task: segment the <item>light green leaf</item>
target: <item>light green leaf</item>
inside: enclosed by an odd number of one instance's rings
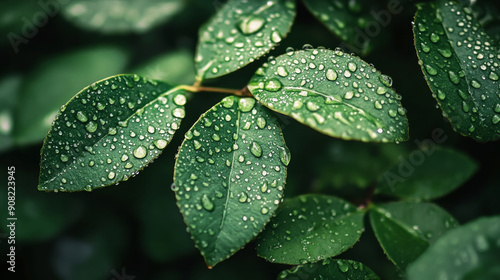
[[[290,30],[295,16],[295,0],[254,0],[250,1],[230,0],[219,10],[215,16],[199,30],[199,40],[195,60],[198,81],[221,76],[235,71],[252,62],[265,54],[278,44]]]
[[[475,20],[469,8],[464,8],[455,2],[441,0],[434,3],[427,3],[419,4],[414,27],[415,43],[422,70],[429,86],[443,113],[450,121],[456,132],[479,141],[488,141],[500,139],[500,97],[497,93],[500,89],[500,65],[500,54],[496,44],[485,32],[477,20]]]
[[[420,256],[430,244],[432,244],[442,235],[449,230],[458,226],[458,222],[446,211],[434,204],[430,203],[402,202],[393,202],[374,207],[370,214],[371,224],[378,240],[384,251],[391,261],[394,262],[399,269],[404,270],[408,264],[412,262]]]
[[[127,54],[119,48],[111,47],[97,47],[95,48],[85,49],[62,55],[47,60],[37,67],[25,80],[21,89],[21,94],[18,103],[23,105],[16,111],[14,127],[14,135],[17,146],[35,143],[42,140],[51,126],[53,120],[61,105],[71,98],[74,94],[84,87],[97,80],[122,72],[128,60]]]
[[[147,31],[154,27],[167,21],[182,10],[185,1],[179,0],[144,0],[140,1],[126,0],[74,0],[63,6],[62,11],[65,18],[76,25],[85,29],[98,31],[104,33],[124,33],[131,32],[142,33]]]
[[[288,279],[293,280],[300,279],[304,280],[307,279],[332,279],[341,280],[343,279],[348,280],[352,279],[375,280],[380,279],[372,270],[361,263],[356,261],[339,259],[325,259],[324,261],[311,264],[301,265],[295,267],[289,270],[282,271],[277,279]]]
[[[500,271],[499,267],[500,259],[500,216],[481,218],[465,225],[457,228],[445,234],[413,263],[408,268],[408,279],[412,280],[443,279],[455,280],[462,279],[500,279]]]
[[[131,71],[130,72],[152,79],[164,81],[173,84],[191,84],[195,81],[194,68],[194,64],[192,56],[192,53],[186,50],[177,50],[154,58]]]
[[[386,27],[390,23],[390,19],[392,14],[376,1],[362,0],[332,0],[328,1],[320,0],[303,0],[303,2],[313,15],[319,19],[329,30],[342,39],[347,48],[363,55],[367,55],[381,39],[387,37],[387,28],[380,28],[380,26],[376,36],[369,36],[375,33],[368,28],[374,23]]]
[[[429,146],[422,149],[416,149],[404,157],[400,157],[394,166],[380,177],[377,188],[378,193],[394,196],[405,199],[419,199],[428,200],[437,198],[445,195],[451,192],[460,186],[465,182],[477,171],[478,167],[477,163],[467,155],[451,149],[442,148]]]
[[[360,211],[353,205],[341,199],[330,196],[309,194],[285,200],[279,208],[275,216],[270,222],[266,229],[259,237],[257,243],[257,254],[271,262],[290,264],[302,264],[316,261],[335,256],[347,250],[357,242],[364,230],[363,223],[364,212]]]
[[[14,118],[13,116],[17,106],[17,101],[22,80],[21,76],[15,75],[12,75],[5,77],[0,80],[0,152],[7,150],[14,145],[13,135],[12,135],[14,128]]]
[[[290,156],[277,121],[271,112],[251,98],[240,98],[230,95],[206,112],[188,132],[179,152],[175,166],[174,187],[178,204],[196,246],[204,257],[207,265],[211,267],[230,256],[240,249],[261,231],[276,209],[281,200],[286,177],[287,166],[290,160]]]
[[[400,98],[391,87],[393,81],[362,60],[342,52],[324,49],[307,49],[302,51],[289,52],[276,58],[258,69],[248,85],[250,92],[264,105],[276,111],[292,117],[301,123],[305,124],[327,135],[344,139],[353,139],[368,142],[387,142],[402,141],[408,139],[408,125],[405,112],[400,102]]]
[[[65,105],[60,110],[53,125],[46,138],[41,153],[41,169],[38,189],[48,191],[89,191],[125,180],[134,175],[160,154],[172,138],[185,114],[184,107],[186,100],[182,89],[154,80],[148,80],[137,75],[118,75],[92,84],[81,91]]]

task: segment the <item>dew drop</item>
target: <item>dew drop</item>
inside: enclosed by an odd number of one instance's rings
[[[154,143],[154,144],[156,147],[157,148],[161,150],[165,148],[167,145],[167,141],[166,141],[162,139],[158,139],[160,140],[156,140]]]
[[[87,114],[86,116],[83,112],[79,111],[76,113],[76,117],[79,121],[83,122],[87,122],[88,120]]]
[[[337,73],[332,69],[328,69],[326,72],[326,78],[331,81],[335,81],[337,78]]]
[[[262,149],[260,145],[256,142],[252,142],[251,147],[250,145],[250,150],[252,154],[256,157],[261,157],[262,155]]]
[[[282,39],[282,37],[278,31],[273,31],[271,35],[271,38],[272,42],[277,43],[279,43]]]
[[[458,75],[454,72],[452,71],[450,71],[448,72],[450,81],[455,84],[459,84],[459,79]]]
[[[286,70],[283,66],[279,66],[277,69],[277,74],[280,76],[284,77],[288,76],[288,72]]]
[[[282,148],[279,155],[280,157],[280,161],[281,161],[283,165],[288,166],[289,163],[291,158],[290,153],[287,147],[283,147],[285,148]]]
[[[265,20],[264,18],[255,15],[251,15],[249,16],[243,17],[238,24],[239,29],[243,34],[248,35],[255,33],[261,29],[264,25],[266,21]]]
[[[428,74],[429,73],[431,75],[437,75],[437,70],[431,66],[427,64],[426,66],[425,64],[425,68]]]
[[[238,107],[240,111],[244,112],[248,112],[252,110],[255,104],[255,99],[253,98],[243,98],[239,100],[239,102]]]
[[[430,38],[430,39],[433,43],[437,43],[438,42],[440,38],[439,35],[438,35],[435,33],[431,33]]]
[[[134,157],[139,158],[137,159],[141,159],[145,157],[147,153],[147,151],[145,147],[144,146],[140,146],[136,148],[133,152]]]
[[[481,88],[481,84],[476,80],[472,79],[471,86],[477,89]]]
[[[180,106],[182,106],[186,104],[186,97],[182,94],[178,94],[178,95],[174,97],[174,103]]]
[[[491,72],[489,76],[488,75],[489,79],[490,79],[494,81],[500,80],[499,79],[498,73],[497,75],[495,72]]]
[[[63,155],[60,156],[60,160],[63,162],[67,162],[69,159],[69,157],[68,156],[63,154]]]
[[[282,87],[282,83],[277,79],[273,78],[265,82],[264,89],[266,89],[268,91],[274,92],[279,91]]]
[[[264,118],[260,117],[259,117],[256,122],[258,127],[262,129],[265,128],[266,124],[266,120]]]
[[[180,118],[184,118],[185,116],[185,110],[181,108],[177,108],[173,110],[172,115],[175,117]]]
[[[98,126],[98,124],[92,121],[90,121],[85,127],[88,132],[91,133],[95,132],[97,130]]]
[[[206,209],[208,211],[213,211],[214,207],[214,203],[213,202],[208,196],[209,195],[203,194],[202,198],[201,199],[201,203],[204,209]]]
[[[306,103],[306,107],[309,111],[313,112],[319,110],[319,106],[313,102],[310,101]]]

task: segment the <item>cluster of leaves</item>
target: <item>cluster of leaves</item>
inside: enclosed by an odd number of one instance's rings
[[[209,91],[232,93],[202,115],[186,134],[177,154],[172,188],[192,239],[210,267],[228,258],[256,237],[257,254],[270,262],[297,265],[278,276],[283,279],[326,277],[379,279],[374,273],[360,262],[333,258],[353,246],[364,231],[363,219],[367,213],[376,237],[389,259],[411,279],[429,279],[445,273],[457,277],[477,277],[497,275],[498,271],[480,269],[497,260],[500,221],[499,217],[485,218],[461,227],[453,217],[440,207],[428,201],[446,195],[460,186],[476,172],[477,166],[473,160],[453,149],[422,147],[423,163],[410,165],[409,176],[401,174],[413,159],[411,154],[391,161],[393,168],[373,175],[379,180],[370,190],[380,202],[368,195],[368,201],[357,206],[336,196],[309,194],[284,199],[283,194],[291,155],[285,143],[278,119],[285,115],[326,135],[346,140],[383,143],[405,141],[409,138],[408,121],[400,97],[392,87],[392,79],[359,58],[340,49],[331,50],[304,45],[302,50],[287,49],[285,53],[262,64],[242,91],[202,87],[204,82],[236,71],[265,55],[282,41],[291,29],[296,13],[296,2],[291,0],[257,1],[231,1],[225,4],[199,31],[199,42],[195,57],[196,81],[194,85],[172,85],[157,77],[135,74],[113,76],[88,85],[58,110],[42,148],[39,190],[56,192],[89,191],[128,180],[160,155],[180,127],[192,92]],[[457,132],[480,142],[500,139],[499,54],[496,42],[486,33],[469,8],[454,2],[419,3],[414,26],[415,45],[423,73],[442,111]],[[368,11],[379,8],[377,3],[363,4],[359,1],[334,1],[325,8],[321,1],[303,0],[305,6],[330,30],[348,43],[355,43],[353,31],[345,26],[354,24],[365,29],[377,16]],[[88,18],[97,16],[91,9],[104,10],[98,5],[85,2],[66,6],[65,15],[86,28],[96,28]],[[31,135],[17,136],[16,143],[35,141],[47,122],[46,115],[19,122]],[[123,25],[103,24],[117,29],[104,28],[103,32],[119,32],[124,29],[139,30],[162,21],[161,17],[152,16],[150,21],[139,25],[135,19]],[[142,6],[133,17],[167,8],[156,5]],[[55,102],[44,97],[39,100],[31,99],[25,101],[49,107]],[[362,44],[361,55],[369,52],[377,45],[373,40]],[[453,256],[462,252],[458,271]],[[401,201],[385,202],[384,196],[396,197]],[[428,270],[431,261],[441,264]],[[54,99],[66,95],[54,92]],[[99,15],[110,20],[114,17]]]

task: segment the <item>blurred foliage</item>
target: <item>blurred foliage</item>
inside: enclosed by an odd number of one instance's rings
[[[273,279],[289,266],[269,263],[255,255],[255,242],[209,271],[189,238],[171,190],[174,157],[183,135],[201,114],[222,98],[221,94],[197,94],[186,105],[187,114],[179,131],[161,157],[135,177],[119,185],[90,193],[45,193],[36,191],[38,177],[41,142],[51,122],[50,115],[82,88],[92,82],[114,74],[137,72],[174,83],[191,83],[194,78],[193,60],[200,27],[224,2],[185,0],[180,10],[146,31],[104,35],[95,31],[80,29],[61,15],[57,0],[46,0],[41,3],[53,3],[52,10],[42,7],[38,1],[9,1],[0,2],[0,60],[2,64],[0,72],[0,184],[6,187],[8,166],[16,166],[16,266],[18,279],[118,279],[125,274],[141,279]],[[415,140],[432,140],[435,129],[440,129],[448,137],[439,145],[452,148],[472,158],[479,166],[477,173],[458,189],[436,202],[462,224],[480,217],[500,214],[500,190],[498,173],[500,153],[498,142],[480,144],[456,134],[437,108],[420,69],[413,45],[411,22],[416,10],[414,0],[401,1],[403,11],[392,17],[386,31],[390,40],[384,40],[363,59],[393,78],[395,90],[404,97],[401,102],[407,110],[410,127],[410,141],[400,144],[370,144],[332,139],[308,128],[285,116],[278,116],[291,155],[285,197],[312,192],[338,195],[356,205],[361,204],[383,173],[390,168],[399,157],[417,149]],[[290,33],[269,55],[276,56],[285,52],[286,47],[301,48],[305,43],[334,49],[343,42],[313,17],[299,0],[297,17]],[[393,264],[385,257],[369,225],[365,222],[366,231],[354,247],[337,257],[358,261],[369,267],[382,279],[402,279]],[[498,39],[499,10],[497,1],[477,0],[472,6],[476,15],[494,38]],[[265,59],[261,59],[235,73],[209,81],[206,85],[230,88],[242,88]],[[7,205],[6,190],[0,193],[1,240],[0,249],[3,255],[7,251],[5,214]],[[21,132],[22,128],[31,125],[30,131]]]

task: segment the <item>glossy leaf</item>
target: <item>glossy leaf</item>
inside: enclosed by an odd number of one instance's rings
[[[286,177],[287,166],[290,160],[290,155],[283,139],[279,125],[270,111],[250,98],[240,98],[230,95],[206,112],[188,132],[179,152],[175,166],[174,187],[178,204],[196,246],[204,257],[209,268],[227,258],[240,249],[261,231],[276,209],[281,200]]]
[[[332,257],[344,252],[356,243],[364,230],[363,223],[364,212],[360,211],[353,205],[341,199],[330,196],[309,194],[285,200],[279,208],[275,216],[257,240],[257,254],[271,262],[290,264],[302,264]]]
[[[26,79],[22,86],[18,103],[23,105],[16,111],[14,127],[14,135],[17,146],[36,143],[44,138],[51,126],[56,114],[62,105],[70,99],[77,92],[84,87],[97,80],[122,72],[128,60],[126,53],[119,48],[111,47],[98,47],[80,50],[48,59],[35,68],[33,72]]]
[[[376,44],[380,42],[380,38],[387,37],[387,28],[379,28],[377,34],[373,37],[374,32],[369,28],[373,28],[374,23],[379,24],[385,27],[390,23],[391,13],[402,9],[402,7],[392,9],[388,11],[376,1],[362,0],[334,0],[330,1],[314,0],[303,0],[304,3],[314,16],[324,24],[329,30],[342,39],[344,48],[351,50],[362,55],[366,55],[371,52]]]
[[[500,98],[497,94],[500,88],[500,55],[496,44],[485,32],[478,21],[474,19],[470,9],[462,7],[455,2],[441,0],[434,3],[420,4],[415,18],[414,33],[417,52],[425,78],[445,116],[450,120],[455,131],[479,141],[488,141],[500,139]]]
[[[267,63],[257,71],[249,83],[248,88],[257,99],[266,106],[278,112],[292,117],[301,123],[305,124],[327,135],[344,139],[353,139],[368,142],[387,142],[402,141],[408,138],[408,125],[405,112],[400,102],[400,98],[391,87],[392,80],[358,58],[344,53],[338,50],[316,49],[307,49],[299,51],[291,51]]]
[[[301,265],[295,267],[289,270],[282,271],[277,279],[288,279],[292,280],[301,279],[333,279],[340,280],[344,279],[346,280],[353,279],[376,280],[380,279],[372,270],[361,263],[356,261],[339,259],[325,259],[324,261],[311,264]]]
[[[153,80],[148,80],[137,75],[118,75],[92,84],[81,91],[65,105],[61,109],[42,147],[40,179],[38,189],[48,191],[89,191],[125,180],[134,175],[161,153],[171,139],[185,114],[184,106],[186,99],[181,88],[173,88],[167,84]]]
[[[215,16],[199,30],[199,42],[195,58],[198,81],[221,76],[235,71],[252,62],[265,54],[278,44],[290,30],[295,16],[295,0],[254,0],[250,1],[230,0],[219,10]]]
[[[103,0],[75,0],[68,3],[62,7],[62,12],[66,19],[78,26],[85,29],[98,31],[104,33],[125,33],[130,32],[143,33],[156,26],[167,21],[179,12],[184,7],[184,1],[180,0],[145,0],[141,1],[125,0],[101,1]]]
[[[384,251],[391,261],[394,262],[399,269],[404,270],[408,264],[412,262],[420,256],[426,249],[429,245],[434,243],[439,237],[449,230],[458,226],[458,222],[448,213],[436,205],[431,203],[401,202],[394,202],[381,205],[374,208],[370,213],[371,224],[378,240]]]
[[[12,75],[2,78],[0,81],[0,152],[7,150],[14,145],[13,133],[14,129],[14,113],[17,107],[17,100],[22,80],[20,76],[16,75]]]
[[[437,198],[445,195],[453,191],[464,183],[477,171],[478,167],[477,163],[467,155],[451,149],[439,148],[432,146],[428,146],[421,149],[416,149],[404,157],[399,157],[395,165],[380,178],[377,188],[377,192],[406,199],[417,199],[428,200]]]
[[[475,279],[500,279],[500,270],[498,265],[500,261],[500,216],[481,218],[453,230],[445,234],[413,263],[409,266],[407,271],[409,280],[430,279],[466,279],[470,280]]]

